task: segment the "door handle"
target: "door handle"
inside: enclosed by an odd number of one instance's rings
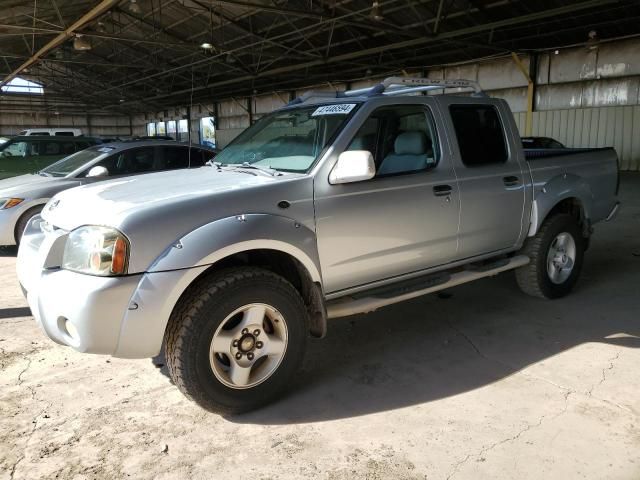
[[[452,187],[449,185],[437,185],[433,187],[433,192],[435,196],[447,196],[451,194],[452,192]]]
[[[514,186],[519,184],[519,178],[516,176],[507,176],[503,177],[504,186]]]

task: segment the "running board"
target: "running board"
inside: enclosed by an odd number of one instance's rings
[[[448,274],[444,272],[423,278],[419,285],[415,278],[409,285],[403,283],[400,287],[390,286],[386,288],[378,288],[370,291],[344,297],[327,303],[327,318],[335,318],[364,313],[372,312],[382,307],[407,300],[486,277],[493,276],[504,271],[511,270],[528,264],[530,260],[528,256],[520,255],[497,263],[493,268],[475,268],[462,270]],[[391,295],[392,291],[396,294]]]

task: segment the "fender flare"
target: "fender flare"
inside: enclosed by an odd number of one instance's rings
[[[593,201],[593,194],[589,185],[582,177],[572,174],[562,174],[552,178],[545,184],[541,188],[537,189],[532,205],[530,227],[528,233],[529,237],[534,236],[538,231],[543,222],[554,207],[564,200],[571,198],[576,198],[582,206],[584,218],[588,220],[591,216]]]
[[[257,249],[271,249],[291,255],[304,266],[313,282],[322,282],[315,232],[290,218],[271,214],[243,214],[217,220],[199,227],[175,241],[164,250],[148,268],[148,272],[166,271],[197,267],[214,264],[223,259],[234,254]]]

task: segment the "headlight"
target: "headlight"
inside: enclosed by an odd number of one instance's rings
[[[24,199],[20,198],[0,198],[0,210],[4,209],[8,209],[14,207],[18,205],[24,201]]]
[[[81,273],[102,276],[112,276],[127,274],[129,250],[129,242],[123,234],[113,228],[98,226],[84,226],[72,231],[68,236],[65,246],[62,263],[62,268]]]

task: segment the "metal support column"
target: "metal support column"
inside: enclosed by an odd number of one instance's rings
[[[534,95],[535,86],[534,75],[532,79],[529,71],[525,67],[518,55],[514,52],[511,52],[513,60],[524,76],[528,83],[527,90],[527,107],[525,123],[525,136],[531,136],[532,132]]]

